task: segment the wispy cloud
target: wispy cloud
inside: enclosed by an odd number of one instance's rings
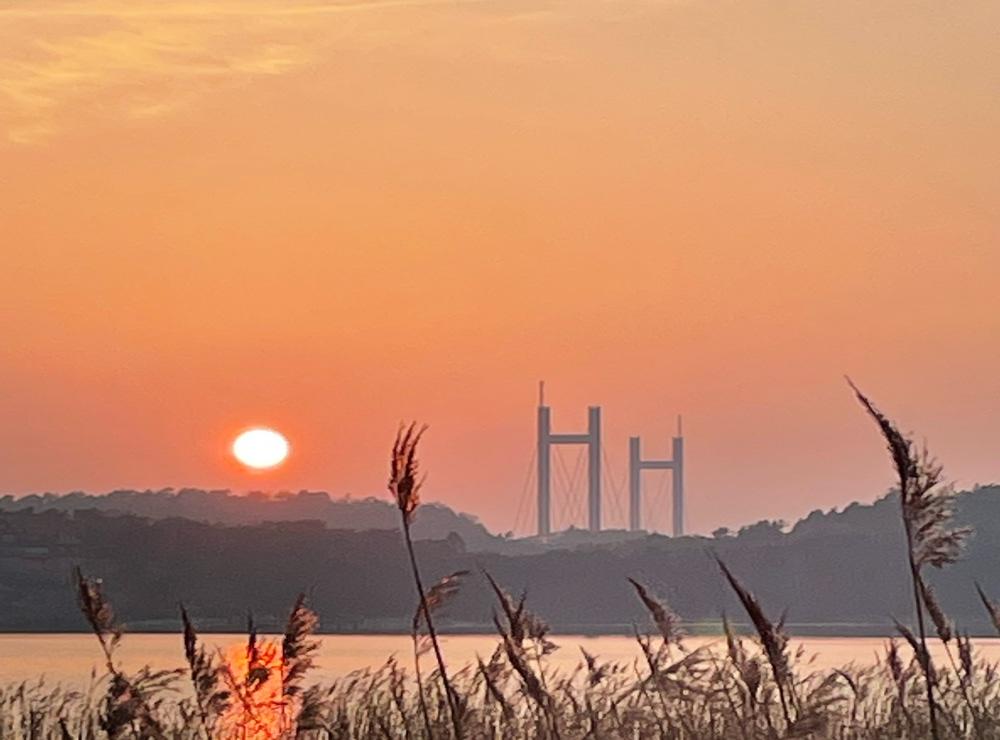
[[[456,61],[487,55],[504,64],[558,64],[581,51],[567,35],[574,27],[599,28],[608,20],[618,21],[691,0],[633,0],[630,4],[595,0],[289,0],[0,0],[0,143],[34,144],[94,122],[103,124],[176,114],[201,103],[214,92],[335,58],[341,52],[413,53]]]
[[[329,28],[322,29],[316,18],[417,5],[438,5],[434,0],[372,0],[353,2],[283,4],[270,2],[216,0],[202,3],[132,2],[120,3],[103,0],[50,3],[26,0],[0,8],[0,136],[13,143],[39,142],[87,118],[132,119],[163,115],[194,103],[216,88],[257,77],[281,74],[310,63],[329,36]]]
[[[53,3],[32,3],[27,6],[16,6],[0,7],[0,17],[41,19],[64,17],[135,17],[158,18],[183,17],[223,17],[248,16],[288,17],[326,15],[372,9],[449,4],[448,0],[366,0],[275,5],[261,2],[238,2],[175,3],[153,2],[140,3],[84,2]]]

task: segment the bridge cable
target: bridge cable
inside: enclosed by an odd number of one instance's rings
[[[662,521],[663,525],[662,533],[667,533],[671,531],[668,526],[671,508],[668,501],[667,484],[668,480],[673,472],[663,471],[656,471],[660,473],[660,480],[657,492],[657,497],[659,509],[662,513],[662,519],[658,518],[654,521]]]
[[[616,486],[615,478],[612,466],[606,450],[602,447],[603,466],[605,473],[605,480],[611,493],[611,501],[619,521],[623,522],[623,528],[627,527],[627,521],[625,518],[621,503],[621,492],[625,485],[625,481],[621,480]]]
[[[521,525],[522,513],[524,513],[526,517],[531,515],[525,509],[530,490],[530,486],[535,474],[537,450],[533,446],[530,458],[516,512],[513,527],[511,531],[517,534],[519,525]],[[525,527],[530,531],[528,527],[529,522],[525,522]]]
[[[571,520],[571,514],[569,511],[571,500],[571,494],[569,490],[568,470],[563,459],[560,447],[556,445],[555,452],[556,465],[552,469],[557,485],[553,487],[558,495],[556,497],[559,507],[559,519],[553,523],[552,531],[562,531],[560,528],[568,519]]]
[[[582,526],[586,526],[584,519],[584,514],[585,508],[584,502],[588,495],[581,492],[577,496],[579,481],[580,481],[584,457],[584,450],[582,447],[577,449],[577,457],[570,477],[571,505],[570,514],[573,522],[583,522]]]

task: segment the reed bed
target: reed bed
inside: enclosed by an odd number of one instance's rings
[[[246,641],[226,651],[211,651],[200,641],[192,619],[182,605],[183,634],[177,648],[188,666],[178,671],[124,670],[117,657],[122,631],[100,581],[75,571],[79,605],[98,642],[103,666],[85,690],[73,691],[36,681],[0,688],[0,738],[82,740],[96,738],[261,740],[302,738],[513,739],[655,738],[739,740],[883,738],[1000,738],[1000,666],[979,656],[972,640],[951,622],[926,578],[926,570],[954,563],[969,532],[952,526],[950,488],[942,483],[941,469],[855,388],[857,397],[886,440],[898,479],[902,545],[907,549],[916,627],[897,622],[898,638],[889,639],[875,665],[814,671],[807,656],[790,650],[782,618],[773,619],[727,563],[716,557],[721,577],[733,591],[754,629],[749,635],[738,635],[724,617],[724,635],[715,645],[689,649],[679,617],[642,583],[631,579],[636,596],[649,613],[649,624],[635,630],[640,659],[610,663],[582,649],[575,671],[553,670],[548,661],[558,647],[545,621],[489,574],[455,573],[425,588],[410,537],[410,524],[421,500],[416,450],[424,428],[401,427],[392,451],[389,488],[398,506],[417,597],[412,624],[412,665],[402,665],[396,658],[321,686],[306,682],[316,658],[318,618],[302,595],[293,605],[281,640],[261,638],[249,618]],[[434,618],[469,576],[485,578],[495,594],[496,649],[466,666],[449,666],[439,641]],[[1000,607],[977,585],[985,609],[1000,634]],[[940,642],[945,660],[932,660],[931,641]]]
[[[711,648],[688,649],[677,621],[663,622],[652,607],[650,631],[637,634],[642,658],[608,663],[582,649],[574,672],[551,670],[546,658],[559,648],[541,620],[505,593],[506,604],[498,603],[499,636],[496,650],[470,665],[452,668],[448,679],[459,702],[459,730],[465,738],[747,738],[924,738],[932,736],[921,664],[904,640],[889,640],[876,665],[813,671],[806,655],[782,652],[781,626],[770,621],[771,654],[759,633],[742,637],[731,630]],[[7,738],[365,738],[452,738],[455,732],[442,675],[417,637],[421,677],[393,657],[380,666],[347,675],[328,685],[307,685],[296,693],[285,688],[289,676],[303,677],[294,651],[282,658],[281,643],[255,637],[229,651],[197,659],[182,671],[154,673],[147,671],[98,675],[80,691],[33,681],[0,689],[0,737]],[[1000,738],[1000,684],[997,665],[979,658],[971,641],[955,638],[956,664],[935,667],[936,714],[943,737]],[[669,624],[668,640],[656,623]],[[310,640],[303,631],[294,640]],[[178,658],[185,652],[179,639]]]

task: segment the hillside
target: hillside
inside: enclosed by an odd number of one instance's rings
[[[327,492],[315,491],[284,492],[271,495],[258,492],[240,495],[227,490],[207,490],[186,488],[138,491],[121,490],[103,494],[74,493],[0,497],[0,511],[59,511],[66,512],[93,510],[156,519],[183,518],[198,522],[223,525],[250,525],[271,522],[315,520],[333,529],[360,531],[373,530],[395,530],[398,526],[398,510],[386,499],[367,498],[361,499],[344,498],[334,499]],[[430,503],[423,506],[420,519],[413,528],[416,539],[443,539],[454,533],[461,537],[468,547],[478,549],[489,547],[497,539],[470,515],[457,513],[443,505]]]
[[[122,617],[137,629],[174,629],[176,602],[183,600],[206,629],[238,629],[250,608],[264,625],[277,626],[298,590],[311,591],[325,629],[333,631],[405,630],[416,602],[399,534],[394,531],[355,532],[329,528],[321,522],[282,522],[225,526],[176,518],[158,520],[94,511],[7,511],[0,514],[0,630],[69,630],[81,628],[67,574],[75,564],[104,579]],[[757,523],[735,534],[677,539],[657,536],[522,555],[470,551],[460,536],[418,542],[418,552],[429,580],[463,568],[472,572],[446,617],[451,629],[488,629],[493,604],[480,572],[487,569],[512,591],[526,589],[531,607],[562,631],[625,631],[645,619],[625,579],[630,576],[644,581],[689,621],[717,620],[722,611],[740,614],[709,555],[714,552],[729,562],[774,615],[787,608],[792,632],[859,630],[872,633],[888,632],[892,614],[906,618],[911,606],[895,499],[890,495],[871,505],[854,504],[841,511],[811,514],[786,531],[771,523]],[[978,528],[962,561],[934,580],[942,601],[964,630],[986,631],[987,626],[974,590],[976,580],[989,592],[1000,596],[1000,487],[992,486],[959,495],[957,518]],[[418,522],[432,510],[420,510]]]

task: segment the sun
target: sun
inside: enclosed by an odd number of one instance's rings
[[[232,453],[237,460],[247,467],[260,470],[276,467],[286,460],[290,451],[290,446],[287,440],[281,433],[269,428],[260,427],[247,430],[238,435],[232,445]]]

